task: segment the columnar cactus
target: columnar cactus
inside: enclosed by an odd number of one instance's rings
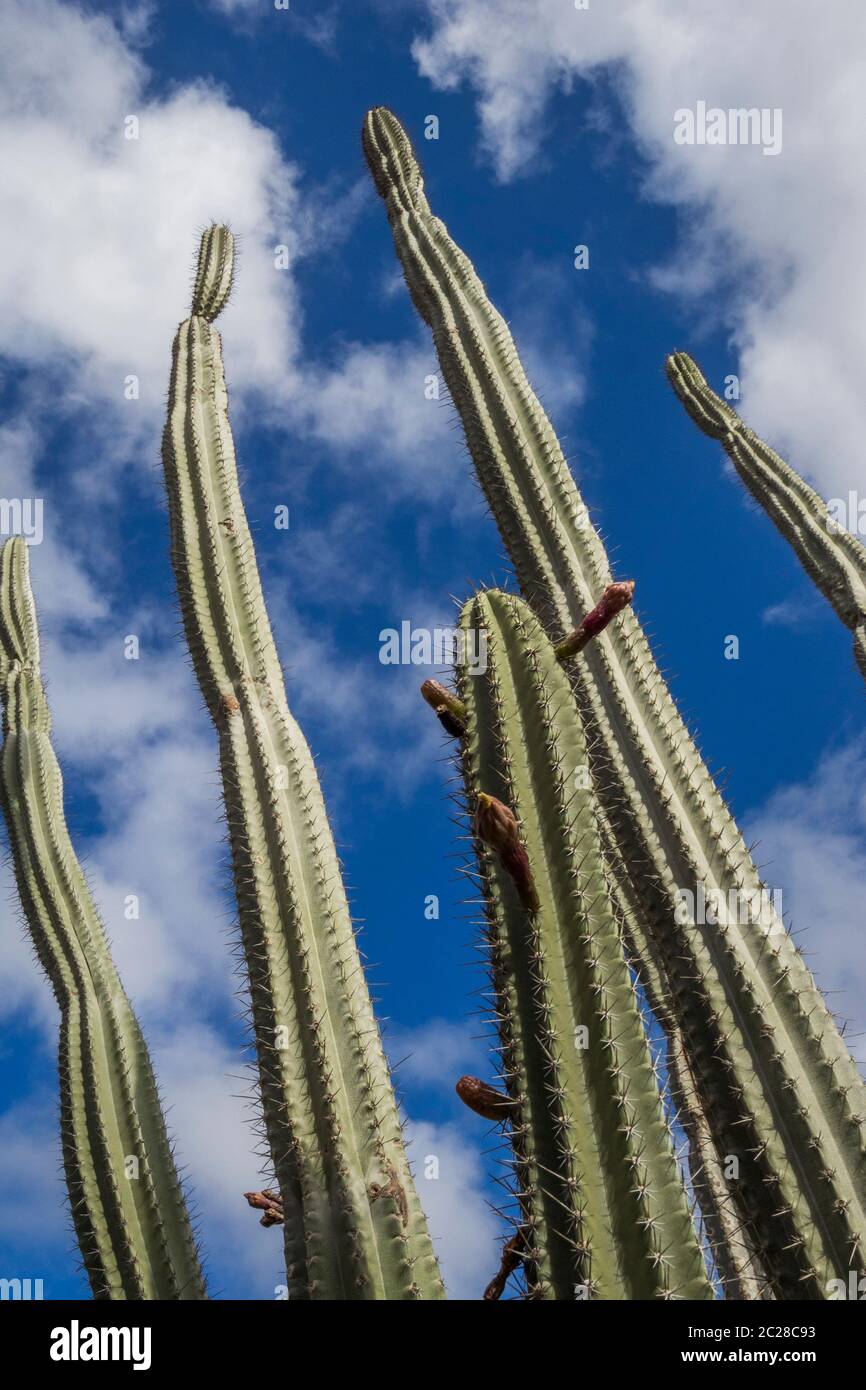
[[[0,553],[0,693],[4,710],[0,798],[10,837],[15,874],[26,922],[39,958],[53,987],[61,1012],[59,1060],[62,1152],[73,1222],[93,1295],[100,1300],[201,1299],[207,1297],[190,1220],[175,1165],[146,1044],[113,962],[97,910],[70,841],[64,817],[62,778],[50,739],[51,720],[40,673],[39,637],[25,542],[12,537]]]
[[[282,672],[264,602],[254,551],[238,485],[219,335],[212,321],[224,304],[231,281],[232,238],[225,228],[213,227],[203,236],[190,316],[175,337],[163,455],[171,521],[172,553],[187,639],[201,689],[218,733],[223,787],[243,948],[248,972],[264,1120],[284,1210],[284,1234],[290,1298],[347,1299],[440,1298],[444,1291],[403,1145],[401,1123],[357,948],[340,869],[312,756],[288,708]]]
[[[701,1108],[719,1160],[734,1159],[740,1175],[728,1187],[775,1297],[824,1297],[830,1280],[866,1268],[866,1194],[863,1153],[866,1089],[802,958],[767,902],[746,845],[671,698],[633,609],[628,606],[580,652],[571,669],[600,800],[665,969]],[[419,313],[430,324],[445,379],[463,424],[474,466],[526,596],[554,640],[579,627],[612,581],[608,561],[546,415],[528,383],[507,325],[488,300],[471,263],[428,207],[420,169],[407,137],[393,113],[377,107],[366,118],[362,141],[376,186],[384,200],[407,284]],[[707,917],[696,909],[702,900],[713,905]]]
[[[564,1299],[713,1298],[669,1132],[639,1003],[608,889],[582,725],[564,672],[533,612],[517,597],[494,591],[479,594],[463,608],[462,627],[486,634],[485,674],[463,671],[459,692],[467,713],[461,752],[469,811],[475,812],[476,838],[487,906],[487,925],[504,1082],[511,1105],[506,1114],[513,1146],[520,1219],[515,1251],[521,1256],[530,1297]]]
[[[829,514],[827,504],[796,472],[743,423],[732,407],[713,392],[694,360],[684,352],[676,352],[667,359],[666,368],[671,385],[691,417],[707,436],[719,440],[748,490],[762,506],[794,550],[805,570],[833,607],[839,618],[854,633],[854,655],[861,673],[866,680],[866,548]]]

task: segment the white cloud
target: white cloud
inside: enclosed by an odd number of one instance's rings
[[[59,1126],[55,1115],[37,1099],[31,1098],[0,1113],[0,1227],[4,1241],[3,1262],[0,1277],[44,1278],[46,1265],[56,1261],[58,1254],[72,1245],[71,1221],[64,1207],[65,1190],[62,1175]],[[26,1265],[13,1269],[9,1264],[12,1248],[20,1256],[26,1256]],[[45,1297],[52,1297],[50,1284],[44,1288]]]
[[[172,1014],[183,1008],[204,1012],[215,999],[227,1004],[236,984],[229,952],[234,936],[234,908],[225,898],[228,856],[222,817],[216,750],[197,738],[186,739],[181,728],[154,745],[142,742],[140,755],[114,762],[94,781],[106,829],[98,839],[89,868],[90,880],[110,937],[115,961],[130,995],[145,1017]],[[138,917],[126,917],[132,896]]]
[[[47,0],[10,0],[0,22],[0,153],[6,210],[0,235],[0,351],[23,361],[63,369],[65,382],[114,402],[129,416],[162,408],[172,335],[187,308],[195,232],[215,217],[231,222],[242,247],[244,289],[225,313],[236,385],[284,389],[286,365],[294,360],[292,274],[274,269],[273,245],[283,243],[296,250],[299,213],[295,169],[282,158],[275,137],[206,81],[179,87],[163,98],[149,96],[148,71],[107,19]],[[124,377],[131,372],[140,378],[140,401],[123,403]],[[126,138],[130,117],[138,123],[137,139]]]
[[[256,1139],[249,1122],[251,1079],[246,1060],[207,1026],[183,1024],[169,1031],[150,1030],[150,1045],[169,1126],[188,1193],[190,1209],[200,1226],[206,1274],[215,1266],[233,1272],[232,1297],[273,1300],[277,1286],[285,1282],[282,1230],[262,1230],[242,1194],[257,1187],[261,1168]],[[0,1229],[3,1245],[2,1277],[45,1277],[44,1297],[58,1297],[45,1270],[66,1266],[74,1271],[77,1256],[62,1171],[56,1096],[40,1093],[0,1113]],[[213,1297],[222,1292],[217,1276],[211,1273],[210,1290]]]
[[[781,788],[759,809],[746,818],[746,835],[749,842],[758,841],[754,854],[769,887],[782,889],[783,909],[800,946],[822,989],[829,994],[828,1004],[842,1020],[850,1020],[852,1034],[848,1042],[860,1062],[866,1065],[866,961],[863,950],[862,906],[866,892],[866,739],[824,754],[814,774],[805,782]]]
[[[418,690],[429,669],[413,667],[382,667],[371,654],[370,663],[344,662],[337,672],[321,658],[331,649],[310,634],[299,648],[290,670],[292,697],[301,709],[316,710],[318,719],[325,719],[341,747],[340,769],[344,772],[354,769],[380,780],[388,787],[389,795],[397,799],[408,798],[430,771],[438,767],[443,755],[443,735],[435,718],[429,718]],[[352,788],[335,783],[329,805],[330,815],[338,817]]]
[[[454,494],[455,510],[469,493],[468,470],[461,450],[455,447],[452,429],[453,412],[431,344],[418,342],[347,345],[335,367],[311,377],[307,405],[308,425],[320,440],[357,461],[359,456],[371,474],[385,473],[394,496],[413,494],[422,504]],[[438,398],[427,399],[425,392],[429,378],[436,377]]]
[[[476,1146],[470,1146],[456,1126],[409,1122],[407,1129],[408,1151],[420,1197],[436,1247],[449,1296],[455,1299],[478,1300],[499,1266],[501,1245],[507,1233],[502,1223],[488,1205],[481,1159]]]
[[[33,573],[40,589],[40,618],[50,623],[57,616],[70,612],[84,622],[104,616],[106,603],[64,543],[58,519],[66,515],[60,489],[53,483],[46,486],[37,482],[36,465],[41,446],[33,420],[21,414],[0,425],[0,495],[5,499],[28,500],[41,505],[43,539],[40,544],[29,547]]]
[[[261,10],[260,0],[206,0],[211,8],[222,14],[229,16],[247,15],[256,10]]]
[[[249,1059],[235,1051],[209,1027],[195,1023],[153,1038],[152,1046],[163,1098],[168,1108],[169,1125],[188,1176],[193,1208],[200,1215],[204,1258],[233,1273],[232,1297],[273,1300],[277,1286],[286,1283],[281,1227],[260,1228],[257,1214],[246,1204],[242,1193],[259,1188],[263,1161],[256,1151],[259,1142],[250,1122],[256,1117]],[[218,1296],[220,1288],[212,1282],[211,1293]]]
[[[765,608],[760,615],[763,623],[772,626],[779,626],[797,630],[806,626],[823,616],[823,610],[814,595],[811,599],[786,599]]]
[[[680,207],[685,215],[682,243],[672,262],[655,276],[657,284],[699,297],[713,286],[733,289],[725,307],[734,345],[739,350],[745,413],[753,427],[770,437],[831,496],[866,482],[861,444],[862,388],[856,365],[866,358],[866,274],[861,231],[866,219],[866,188],[861,177],[862,55],[866,41],[866,9],[856,0],[820,7],[807,0],[769,0],[731,12],[700,0],[631,0],[581,11],[560,0],[427,0],[433,30],[412,49],[421,71],[443,90],[469,81],[477,91],[484,149],[502,180],[551,162],[547,140],[550,97],[584,79],[599,93],[602,73],[613,80],[622,98],[626,118],[647,162],[646,195]],[[752,146],[679,146],[673,140],[674,112],[702,100],[719,107],[782,108],[784,148],[775,158]],[[591,112],[587,117],[586,158],[594,153]],[[581,120],[582,102],[573,97],[574,118]]]
[[[319,365],[303,357],[296,276],[298,256],[336,245],[352,226],[369,191],[366,183],[299,191],[299,168],[285,157],[276,134],[257,123],[214,83],[203,79],[154,94],[153,73],[109,19],[54,0],[10,0],[0,17],[0,165],[6,212],[0,232],[0,354],[29,369],[29,415],[71,420],[64,464],[89,503],[105,502],[123,469],[156,458],[174,330],[187,310],[198,232],[212,220],[226,220],[237,234],[238,285],[220,321],[235,424],[243,424],[252,398],[260,419],[325,443],[334,457],[376,474],[391,469],[396,493],[442,500],[464,483],[466,473],[451,430],[450,407],[424,401],[424,376],[437,368],[428,342],[344,345]],[[138,399],[125,399],[127,377],[138,377]],[[288,267],[276,269],[275,249],[288,247]]]
[[[3,980],[3,989],[0,995],[0,1022],[7,1023],[19,1016],[41,1029],[49,1039],[56,1029],[58,1015],[53,993],[40,965],[31,939],[25,927],[10,857],[6,856],[0,872],[0,901],[4,909],[4,928],[0,933],[0,976]]]
[[[337,32],[338,8],[335,0],[328,4],[318,3],[314,12],[302,13],[295,0],[205,0],[209,6],[239,29],[245,31],[265,23],[289,25],[292,31],[328,53],[333,55]]]
[[[388,1055],[392,1066],[398,1068],[395,1074],[398,1085],[415,1085],[440,1089],[452,1094],[459,1076],[467,1074],[488,1076],[490,1069],[490,1044],[480,1035],[482,1028],[477,1019],[458,1022],[436,1018],[417,1027],[408,1029],[390,1028],[386,1037]]]

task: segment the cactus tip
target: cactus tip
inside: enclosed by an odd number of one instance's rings
[[[214,223],[205,230],[201,238],[192,299],[192,314],[213,322],[225,306],[233,283],[235,246],[233,234],[227,226]]]
[[[384,105],[368,109],[362,128],[362,146],[376,189],[386,202],[392,194],[408,206],[417,207],[423,187],[421,169],[406,131],[394,113]]]

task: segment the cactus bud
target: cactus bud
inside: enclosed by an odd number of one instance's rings
[[[442,727],[453,737],[462,737],[465,731],[466,707],[455,695],[439,682],[433,679],[424,680],[420,688],[423,698],[433,708]]]
[[[271,1190],[264,1190],[259,1192],[248,1192],[243,1194],[250,1207],[264,1211],[260,1224],[265,1228],[284,1222],[284,1211],[281,1193]]]
[[[509,1276],[520,1266],[522,1254],[524,1247],[524,1236],[523,1231],[519,1231],[503,1246],[500,1269],[485,1289],[483,1301],[496,1301],[500,1299],[505,1288]]]
[[[475,825],[478,838],[498,854],[502,866],[512,879],[523,907],[531,913],[537,912],[540,906],[527,853],[520,839],[518,824],[511,809],[496,798],[484,793],[478,793]]]
[[[503,1121],[516,1109],[516,1103],[510,1097],[476,1077],[465,1075],[458,1080],[455,1089],[458,1095],[465,1105],[475,1113],[488,1120]]]
[[[518,824],[510,808],[496,798],[485,793],[479,793],[477,798],[476,821],[476,830],[480,839],[491,848],[501,855],[519,841]]]
[[[593,638],[605,628],[613,618],[632,602],[636,581],[629,580],[613,583],[607,586],[600,601],[583,619],[578,627],[569,634],[555,648],[557,658],[561,661],[567,660],[579,653]]]

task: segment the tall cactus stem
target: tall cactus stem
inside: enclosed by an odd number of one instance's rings
[[[764,888],[744,841],[672,700],[633,608],[628,607],[587,645],[570,670],[598,794],[665,970],[702,1110],[719,1162],[735,1159],[740,1177],[730,1185],[738,1216],[778,1298],[826,1298],[831,1280],[866,1267],[866,1175],[863,1161],[866,1088],[803,959],[762,893]],[[383,197],[410,295],[431,330],[448,389],[461,418],[473,463],[524,593],[554,641],[580,625],[611,583],[610,564],[546,415],[527,380],[507,325],[489,301],[470,261],[430,210],[418,161],[396,116],[377,107],[366,115],[362,141],[376,187]],[[716,921],[707,921],[696,909],[702,895],[720,906]]]
[[[232,234],[217,227],[202,238],[192,315],[181,324],[175,337],[163,454],[171,524],[172,554],[186,634],[198,681],[216,727],[241,936],[248,975],[265,1128],[282,1199],[290,1299],[407,1299],[443,1297],[443,1286],[404,1148],[401,1121],[363,973],[334,843],[311,753],[287,705],[283,676],[266,611],[250,532],[239,491],[219,335],[212,323],[231,285]]]
[[[28,929],[59,1004],[61,1014],[59,1051],[61,1146],[72,1217],[84,1266],[95,1298],[110,1300],[194,1300],[208,1297],[146,1043],[112,959],[101,920],[69,837],[64,815],[62,775],[51,742],[51,718],[41,677],[39,637],[26,543],[17,536],[6,542],[0,554],[0,694],[3,706],[3,746],[0,767],[0,798],[9,833],[16,881]]]
[[[777,454],[743,423],[735,409],[713,392],[694,360],[686,352],[676,352],[667,359],[666,370],[671,386],[695,423],[706,435],[720,442],[742,481],[792,547],[804,569],[854,636],[854,654],[859,671],[866,680],[866,547],[831,515],[827,503]]]
[[[468,602],[460,620],[465,633],[484,632],[487,657],[485,674],[462,673],[459,692],[467,710],[467,730],[461,753],[468,804],[484,808],[475,817],[476,842],[483,879],[505,1085],[513,1106],[508,1118],[514,1150],[528,1292],[532,1297],[564,1299],[713,1298],[664,1111],[640,1006],[607,887],[593,792],[580,788],[580,771],[587,764],[583,730],[566,675],[537,619],[521,599],[492,590]],[[531,914],[507,864],[518,828],[536,888]],[[493,1119],[503,1108],[496,1091],[480,1112]]]

